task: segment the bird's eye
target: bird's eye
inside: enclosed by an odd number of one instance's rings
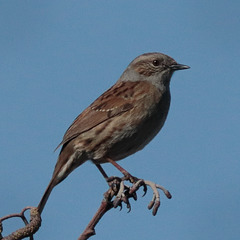
[[[152,62],[154,66],[159,66],[160,65],[160,61],[158,60],[153,60],[153,62]]]

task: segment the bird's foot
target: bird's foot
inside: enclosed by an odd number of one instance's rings
[[[134,192],[130,194],[130,187],[126,185],[125,186],[124,180],[125,179],[113,176],[107,179],[108,184],[113,193],[114,196],[116,196],[114,200],[112,202],[114,208],[118,208],[116,207],[120,206],[120,211],[122,208],[122,202],[125,203],[128,209],[128,212],[132,211],[131,210],[131,206],[129,200],[131,198],[132,198],[136,201],[137,200],[137,196],[136,192]]]
[[[169,191],[162,186],[155,183],[151,181],[145,180],[144,179],[144,183],[151,188],[153,192],[153,197],[148,206],[149,211],[151,209],[152,209],[152,213],[154,217],[157,213],[158,209],[160,206],[160,195],[158,189],[162,190],[167,198],[170,199],[172,198],[172,196]]]
[[[114,194],[116,196],[112,203],[114,207],[116,209],[119,205],[122,210],[122,203],[125,203],[130,213],[131,209],[131,206],[129,200],[131,198],[133,198],[136,202],[137,198],[137,193],[136,193],[138,190],[142,185],[144,193],[143,196],[147,193],[147,186],[148,186],[152,189],[153,193],[153,197],[148,206],[148,210],[152,209],[152,214],[155,216],[157,213],[158,209],[160,205],[160,195],[158,189],[162,190],[168,199],[171,199],[172,196],[171,196],[170,192],[163,187],[151,181],[136,178],[129,174],[127,174],[122,178],[116,177],[112,177],[108,178],[108,183]],[[125,181],[128,181],[132,183],[131,187],[125,184]]]

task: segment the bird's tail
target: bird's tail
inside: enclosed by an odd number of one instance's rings
[[[43,196],[38,206],[38,210],[40,214],[40,216],[50,195],[54,187],[66,178],[71,172],[82,164],[87,160],[87,158],[85,154],[80,152],[80,153],[76,151],[74,152],[70,147],[63,150],[60,154],[51,180],[45,191]]]
[[[44,194],[39,203],[38,207],[38,211],[41,216],[41,214],[49,197],[53,189],[56,184],[54,182],[54,178],[52,178],[44,193]]]

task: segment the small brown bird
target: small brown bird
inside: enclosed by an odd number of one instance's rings
[[[160,131],[166,119],[168,113],[170,102],[170,92],[169,88],[170,82],[173,72],[177,70],[188,69],[189,67],[178,63],[170,57],[161,53],[146,53],[135,58],[129,65],[115,84],[98,98],[78,116],[66,132],[61,143],[62,147],[50,182],[38,206],[40,215],[53,188],[62,181],[75,169],[89,159],[102,171],[100,164],[109,162],[116,166],[124,175],[128,175],[128,172],[120,167],[116,162],[140,150],[151,141],[156,134]]]

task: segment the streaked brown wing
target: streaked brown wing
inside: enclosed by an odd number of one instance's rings
[[[126,82],[119,82],[105,92],[98,98],[87,108],[76,118],[72,124],[68,129],[65,134],[62,141],[59,146],[68,142],[83,133],[110,119],[131,109],[134,108],[134,101],[136,105],[136,100],[134,95],[138,92],[134,89],[140,82]]]

